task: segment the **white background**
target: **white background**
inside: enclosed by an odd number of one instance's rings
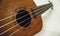
[[[60,36],[60,0],[50,0],[53,4],[53,10],[51,9],[47,10],[45,13],[41,15],[42,17],[43,23],[43,27],[41,31],[34,36]],[[49,0],[34,0],[34,2],[35,2],[37,6],[43,5],[49,2],[47,1]]]

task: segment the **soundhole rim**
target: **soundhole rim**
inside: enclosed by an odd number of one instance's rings
[[[16,20],[17,22],[21,27],[28,27],[30,25],[31,22],[31,17],[30,14],[28,13],[28,11],[25,10],[19,10],[16,15]],[[17,19],[25,15],[27,15],[27,16],[24,17],[18,20]],[[28,20],[26,20],[28,18]],[[26,21],[24,21],[25,19]],[[23,23],[21,23],[22,21]],[[28,15],[27,14],[28,14]],[[24,21],[24,22],[23,21]],[[21,23],[21,24],[20,24]]]

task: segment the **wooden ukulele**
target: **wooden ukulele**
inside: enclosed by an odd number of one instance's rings
[[[37,7],[33,1],[34,0],[1,0],[0,3],[0,36],[32,36],[40,31],[41,31],[43,24],[41,16],[42,13],[52,7],[53,7],[53,6],[51,2],[47,4],[43,5]]]

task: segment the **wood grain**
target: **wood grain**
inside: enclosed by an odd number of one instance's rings
[[[28,13],[32,13],[32,10],[31,12],[30,8],[37,7],[33,1],[34,0],[3,0],[1,4],[0,5],[0,10],[1,8],[0,13],[0,19],[2,19],[11,15],[18,12],[18,11],[23,9],[29,11]],[[0,36],[8,36],[12,33],[18,29],[20,29],[20,30],[12,35],[13,36],[32,36],[37,33],[41,31],[42,27],[43,23],[42,25],[42,19],[40,15],[36,20],[34,17],[32,17],[34,18],[30,20],[33,21],[29,26],[29,27],[21,29],[21,26],[19,25],[12,29],[8,31],[2,35]],[[16,25],[17,23],[18,25],[17,21],[16,21],[12,23],[3,27],[4,28],[0,28],[0,33],[1,33],[6,30]],[[17,18],[14,16],[14,17],[1,21],[0,22],[0,26],[5,25],[7,23],[8,23],[13,20]],[[30,16],[33,16],[33,15],[34,14],[30,14]],[[34,21],[32,20],[34,19]]]

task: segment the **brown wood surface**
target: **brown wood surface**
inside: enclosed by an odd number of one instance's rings
[[[2,19],[11,15],[14,13],[18,12],[19,10],[24,9],[26,10],[29,11],[30,16],[33,16],[33,14],[30,14],[30,13],[33,13],[31,12],[30,8],[37,7],[33,1],[33,0],[2,0],[2,2],[0,3],[0,19]],[[18,29],[21,29],[19,31],[13,34],[12,36],[33,36],[35,34],[41,31],[42,27],[43,24],[42,24],[42,19],[41,16],[35,19],[34,16],[33,19],[31,18],[32,20],[31,21],[33,21],[33,22],[31,22],[31,24],[27,28],[21,28],[21,26],[19,25],[16,27],[6,32],[7,32],[0,36],[7,36],[9,35]],[[0,33],[2,33],[4,31],[10,28],[15,25],[18,24],[17,21],[14,22],[1,28],[0,28]],[[0,21],[0,26],[1,26],[17,18],[15,16],[11,18],[2,21]],[[33,20],[34,20],[34,21]]]

